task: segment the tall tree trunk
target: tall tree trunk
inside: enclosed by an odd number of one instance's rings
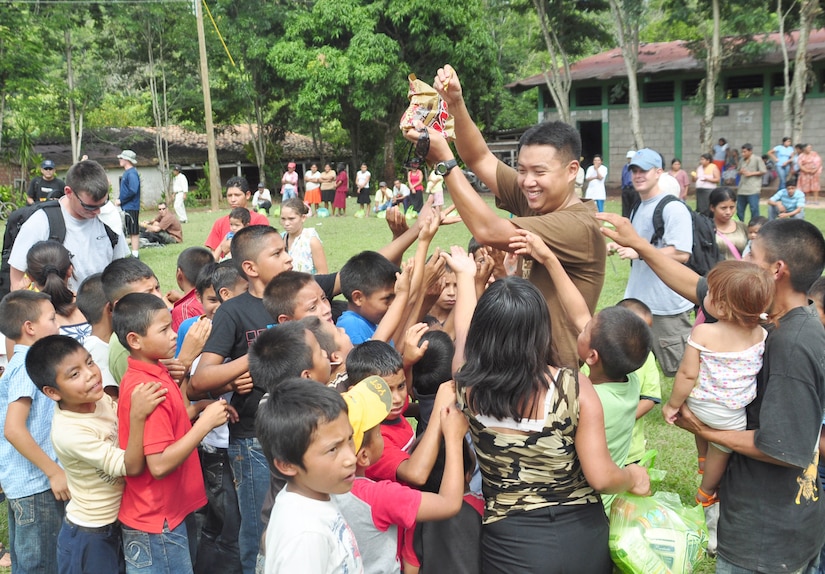
[[[809,58],[807,52],[809,37],[814,21],[823,10],[818,0],[802,0],[800,14],[799,37],[796,50],[794,66],[794,73],[791,88],[793,95],[793,118],[792,135],[793,141],[797,142],[801,141],[804,119],[804,104],[809,72]]]
[[[252,143],[253,148],[259,173],[259,182],[266,183],[265,165],[266,163],[266,136],[263,115],[262,105],[257,95],[253,99],[255,121]],[[253,124],[249,123],[250,130],[253,130]]]
[[[566,52],[561,45],[554,29],[549,27],[545,0],[532,0],[541,24],[542,34],[549,57],[548,69],[544,73],[545,82],[561,119],[565,123],[572,124],[569,105],[569,94],[571,87],[570,63]]]
[[[64,34],[65,47],[64,47],[67,66],[68,107],[70,128],[70,133],[72,153],[72,163],[76,163],[80,159],[77,128],[76,107],[74,88],[75,90],[74,73],[72,59],[72,55],[73,49],[71,37],[71,30],[65,29]]]
[[[716,103],[716,86],[721,68],[721,41],[720,32],[721,22],[719,0],[712,0],[712,27],[710,43],[707,47],[705,87],[705,102],[703,118],[700,123],[700,131],[699,136],[701,149],[707,152],[713,149],[713,121]]]
[[[793,93],[791,89],[791,81],[790,72],[791,68],[785,31],[785,21],[788,13],[782,10],[782,0],[777,0],[776,9],[776,13],[779,25],[780,46],[783,58],[783,68],[784,92],[782,105],[784,134],[790,134],[792,129],[793,119]]]
[[[640,14],[632,14],[623,6],[627,1],[633,2],[637,0],[609,0],[610,7],[613,17],[617,41],[621,49],[627,73],[628,83],[629,110],[631,130],[636,148],[640,149],[645,147],[640,121],[640,106],[637,75],[639,43]]]
[[[169,168],[168,147],[166,133],[167,127],[165,111],[165,80],[163,80],[163,94],[158,87],[158,69],[163,67],[163,57],[162,48],[163,44],[162,31],[157,38],[151,28],[152,23],[147,23],[147,34],[148,76],[149,82],[153,116],[155,127],[155,147],[161,179],[165,184],[164,197],[168,203],[172,199],[169,187]],[[160,47],[160,64],[156,65],[153,45],[157,43]]]

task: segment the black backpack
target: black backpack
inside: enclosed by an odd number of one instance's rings
[[[693,211],[689,206],[673,195],[667,194],[659,202],[654,210],[653,217],[654,234],[649,241],[655,245],[664,235],[664,224],[663,211],[666,205],[674,201],[680,201],[686,208],[691,216],[693,232],[693,241],[692,252],[686,265],[700,275],[704,276],[722,259],[716,241],[716,229],[712,219],[702,214]],[[641,202],[634,204],[631,214],[632,220]]]
[[[2,257],[0,261],[0,298],[9,293],[11,289],[9,257],[14,243],[24,223],[38,210],[43,210],[48,217],[49,233],[48,239],[57,241],[61,243],[65,240],[66,228],[59,201],[46,201],[36,203],[17,209],[10,214],[6,222],[5,232],[3,238]],[[104,223],[105,228],[113,249],[119,240],[118,234]]]

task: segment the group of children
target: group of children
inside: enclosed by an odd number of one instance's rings
[[[136,258],[118,260],[79,286],[75,304],[90,325],[82,343],[59,332],[51,296],[32,290],[15,291],[0,301],[0,332],[16,344],[0,385],[0,415],[8,441],[0,441],[0,481],[9,500],[11,558],[23,572],[255,572],[353,572],[480,571],[481,479],[451,378],[462,363],[469,316],[488,282],[512,273],[501,254],[472,242],[470,255],[459,249],[426,257],[440,220],[437,215],[422,217],[410,231],[380,252],[363,252],[350,259],[338,273],[327,274],[309,237],[314,276],[298,270],[286,247],[299,241],[305,212],[283,205],[284,237],[270,226],[248,226],[249,213],[232,212],[228,253],[190,247],[178,259],[177,282],[186,294],[169,310],[152,270]],[[522,230],[511,241],[511,250],[546,266],[579,337],[579,357],[602,402],[608,450],[618,467],[639,461],[646,450],[642,417],[661,401],[659,375],[651,350],[651,311],[638,300],[626,300],[593,315],[552,251],[537,236]],[[663,414],[672,423],[684,401],[708,424],[742,429],[744,408],[753,395],[766,335],[759,323],[773,296],[771,279],[753,263],[721,262],[708,277],[704,308],[716,322],[697,325]],[[727,454],[717,446],[698,443],[703,480],[696,499],[708,507],[714,505]],[[396,263],[413,238],[419,239],[413,260],[400,266]],[[341,292],[347,304],[330,301]],[[602,499],[609,514],[611,496]]]

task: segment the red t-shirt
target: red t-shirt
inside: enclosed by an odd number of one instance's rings
[[[398,481],[396,474],[398,466],[404,461],[410,458],[409,452],[415,440],[415,434],[410,424],[403,415],[394,420],[386,420],[381,423],[381,431],[385,444],[384,451],[379,460],[367,468],[365,473],[368,478],[378,481],[385,480]]]
[[[229,222],[229,214],[216,220],[205,242],[206,246],[213,250],[221,244],[230,231]],[[250,225],[262,225],[269,226],[270,223],[266,215],[258,213],[254,211],[250,211]]]
[[[176,333],[181,323],[187,319],[194,317],[198,317],[204,314],[204,310],[200,301],[197,297],[197,293],[194,288],[180,299],[174,303],[171,313],[172,322],[171,327]]]
[[[133,477],[126,476],[123,497],[118,517],[121,522],[131,528],[153,534],[161,534],[165,520],[171,530],[181,524],[187,515],[207,504],[202,473],[197,451],[193,450],[182,464],[162,479],[154,479],[147,466],[140,475]],[[126,449],[130,428],[131,395],[137,385],[144,382],[161,382],[168,392],[165,398],[146,420],[144,434],[144,455],[160,454],[169,446],[182,438],[192,427],[186,409],[182,393],[163,365],[154,365],[134,360],[129,356],[127,369],[120,384],[120,397],[118,405],[119,448]]]

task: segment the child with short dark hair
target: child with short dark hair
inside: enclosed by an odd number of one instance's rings
[[[387,417],[381,424],[381,432],[385,446],[382,456],[367,469],[366,476],[373,480],[391,480],[417,486],[423,485],[431,471],[438,452],[441,433],[440,419],[433,419],[420,439],[420,443],[414,453],[409,453],[416,438],[412,427],[404,416],[409,400],[402,358],[396,350],[383,341],[366,341],[352,350],[347,357],[347,370],[349,382],[354,384],[372,375],[382,376],[390,388],[392,397],[392,407]]]
[[[539,237],[524,230],[518,230],[518,235],[511,238],[510,246],[517,255],[530,255],[536,262],[545,266],[559,294],[564,309],[579,332],[578,343],[579,358],[586,364],[583,371],[590,379],[603,407],[605,430],[608,449],[612,460],[619,467],[625,466],[632,438],[640,396],[640,382],[635,373],[646,361],[652,348],[652,332],[643,319],[628,309],[621,307],[608,307],[591,317],[586,301],[567,274],[557,257]],[[608,513],[615,495],[602,495],[602,501]]]
[[[212,285],[220,304],[247,291],[248,287],[248,282],[245,277],[241,275],[238,269],[233,262],[230,260],[219,263],[213,272],[212,279]]]
[[[212,254],[204,247],[197,246],[184,249],[179,255],[177,260],[176,281],[179,288],[183,291],[184,295],[174,303],[172,310],[172,328],[176,332],[183,321],[192,317],[197,317],[204,314],[204,309],[197,296],[196,286],[197,278],[202,268],[208,264],[214,262]],[[248,216],[249,212],[244,209]]]
[[[342,292],[348,303],[348,308],[338,320],[337,325],[344,328],[353,344],[357,345],[371,338],[395,297],[394,286],[399,268],[379,253],[370,251],[364,251],[350,258],[339,272]]]
[[[640,382],[640,397],[636,412],[636,421],[634,425],[630,447],[625,464],[639,463],[646,450],[646,439],[644,433],[645,420],[644,416],[653,409],[655,405],[661,403],[661,391],[660,372],[656,363],[655,356],[651,351],[641,368],[634,372]],[[627,298],[618,302],[615,306],[629,309],[643,320],[648,326],[652,328],[652,312],[646,304],[636,298]]]
[[[347,405],[339,393],[323,385],[310,382],[300,378],[290,378],[275,386],[267,399],[260,403],[256,419],[256,432],[272,472],[287,481],[286,487],[278,493],[266,531],[266,574],[290,574],[300,572],[363,572],[363,563],[354,535],[329,495],[349,492],[355,479],[356,455],[353,449],[353,429],[347,417]]]
[[[291,269],[291,259],[278,232],[270,226],[251,225],[237,232],[232,241],[232,260],[242,276],[249,281],[245,292],[221,304],[213,318],[211,334],[204,347],[197,369],[190,378],[190,389],[199,396],[208,394],[218,396],[228,391],[235,391],[230,403],[238,411],[239,421],[230,424],[229,457],[233,460],[244,461],[235,478],[241,517],[239,543],[243,570],[253,572],[264,527],[260,519],[261,508],[270,483],[270,472],[255,435],[254,421],[259,402],[264,392],[257,380],[254,386],[249,371],[248,352],[255,339],[277,324],[263,306],[262,299],[265,287],[276,276]]]
[[[326,321],[332,321],[331,305],[327,295],[311,274],[297,271],[285,271],[271,280],[264,291],[263,302],[264,306],[272,317],[280,324],[292,320],[299,320],[306,316],[314,315]]]
[[[100,272],[86,278],[79,287],[76,299],[77,305],[88,321],[92,329],[91,334],[84,340],[83,345],[89,352],[100,370],[105,392],[117,400],[119,385],[112,375],[109,366],[109,342],[113,333],[111,321],[112,315],[112,307],[104,292]]]
[[[322,350],[326,352],[330,362],[331,372],[327,384],[341,392],[346,391],[348,378],[346,370],[346,360],[353,346],[344,330],[327,321],[323,321],[315,316],[307,316],[298,321],[314,334]]]
[[[58,464],[50,436],[54,410],[54,404],[37,389],[27,374],[24,363],[30,347],[41,338],[58,333],[55,310],[47,294],[19,289],[8,294],[0,302],[0,332],[9,339],[15,341],[14,352],[0,381],[0,420],[4,421],[4,432],[6,440],[0,441],[0,481],[8,499],[9,525],[9,549],[15,571],[57,573],[56,545],[64,511],[64,503],[70,496],[64,471]]]
[[[269,393],[282,381],[288,378],[300,377],[317,381],[325,384],[329,377],[330,365],[326,352],[321,348],[314,334],[300,322],[292,321],[268,330],[259,335],[249,352],[249,371],[255,382]]]
[[[129,350],[128,369],[121,382],[121,397],[118,407],[119,437],[121,447],[125,449],[130,433],[133,388],[143,382],[159,381],[168,392],[166,399],[147,419],[144,432],[144,452],[146,456],[146,467],[139,476],[127,477],[119,516],[123,529],[123,541],[130,567],[139,568],[138,564],[148,561],[154,571],[165,568],[171,571],[192,571],[193,557],[190,553],[188,539],[195,542],[194,511],[206,504],[204,485],[196,447],[211,429],[225,423],[229,416],[226,401],[216,401],[204,408],[196,422],[192,424],[182,393],[160,360],[172,357],[175,349],[176,335],[171,328],[171,318],[165,304],[153,294],[131,293],[118,301],[113,314],[114,331],[121,343]]]
[[[236,233],[242,229],[249,226],[251,222],[251,216],[249,210],[244,207],[236,207],[231,210],[228,217],[229,221],[229,231],[221,242],[213,251],[213,256],[216,261],[222,261],[233,258],[230,251],[224,251],[226,242],[229,241],[231,247],[231,241]]]
[[[454,405],[455,388],[447,384],[441,392],[438,413],[444,435],[445,453],[444,473],[433,491],[423,492],[390,480],[373,481],[364,476],[368,467],[381,458],[384,448],[380,426],[392,407],[391,390],[384,380],[376,376],[371,376],[355,385],[343,395],[348,407],[348,417],[353,429],[353,439],[356,455],[356,478],[351,492],[334,498],[355,536],[364,561],[366,574],[400,571],[399,540],[398,528],[412,532],[416,522],[445,520],[455,516],[461,508],[464,483],[461,460],[465,434],[468,428],[467,421]]]
[[[413,344],[419,349],[424,346],[424,351],[420,358],[413,364],[411,372],[415,397],[419,405],[419,414],[417,420],[416,436],[421,436],[428,426],[430,417],[433,411],[436,394],[441,384],[452,379],[452,364],[455,350],[455,346],[450,335],[443,331],[429,330],[422,334],[418,342],[407,339],[407,345]]]
[[[116,259],[106,266],[101,275],[102,287],[112,309],[119,299],[130,293],[150,293],[160,298],[162,297],[159,281],[150,267],[137,258],[130,258]],[[127,368],[128,349],[122,345],[117,336],[113,333],[109,341],[109,370],[115,381],[119,384]]]
[[[742,256],[743,258],[750,253],[752,242],[756,237],[759,231],[764,224],[768,222],[768,218],[766,217],[757,215],[757,216],[752,217],[747,226],[748,242],[745,248],[742,252]]]
[[[57,554],[61,572],[117,572],[125,569],[120,528],[117,518],[123,491],[123,476],[137,476],[144,470],[144,424],[147,417],[164,399],[167,391],[157,382],[138,384],[132,392],[131,430],[125,450],[116,445],[117,427],[117,405],[111,397],[105,394],[100,370],[87,350],[74,339],[61,335],[51,335],[34,343],[26,357],[26,369],[33,382],[44,395],[57,403],[52,424],[51,439],[61,465],[65,471],[71,497],[65,509],[65,518],[57,540]]]

